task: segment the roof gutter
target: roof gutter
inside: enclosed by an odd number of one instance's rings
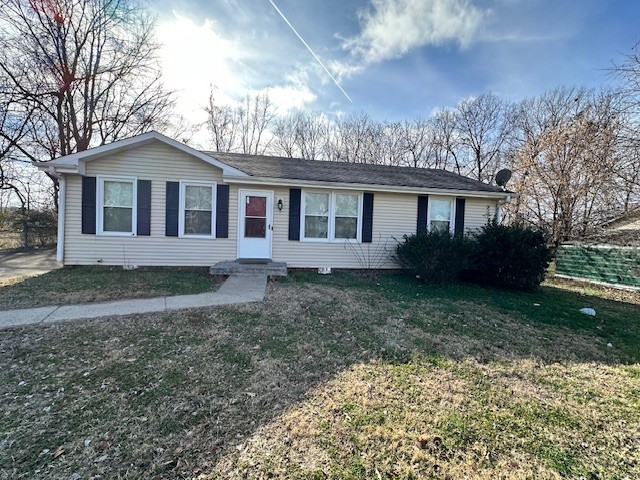
[[[66,173],[77,174],[84,174],[84,168],[79,168],[74,165],[56,165],[49,162],[36,161],[32,161],[31,164],[40,170],[48,174],[57,178],[60,178],[61,175]]]
[[[448,189],[427,188],[404,186],[396,186],[369,184],[317,181],[264,177],[241,177],[229,175],[223,175],[223,180],[228,183],[233,184],[256,185],[268,185],[289,187],[302,186],[316,187],[320,186],[328,188],[343,190],[362,190],[376,192],[403,193],[430,194],[428,193],[455,196],[459,196],[462,194],[467,197],[486,198],[493,198],[500,199],[505,202],[510,200],[514,193],[508,191],[500,192],[496,192]]]

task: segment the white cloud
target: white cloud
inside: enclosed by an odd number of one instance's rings
[[[268,93],[270,101],[276,106],[278,115],[283,115],[293,109],[302,109],[307,105],[313,103],[318,97],[310,90],[308,86],[299,84],[300,85],[291,84],[291,85],[271,87],[262,91],[261,93]]]
[[[178,91],[178,104],[181,113],[194,122],[194,116],[199,117],[203,115],[202,108],[206,104],[211,87],[215,85],[220,93],[219,101],[227,102],[242,90],[243,86],[233,71],[233,64],[242,60],[243,56],[240,49],[215,31],[215,23],[207,19],[200,24],[185,16],[175,13],[172,17],[160,23],[157,30],[158,39],[163,45],[160,51],[160,56],[164,81],[167,87]]]
[[[371,0],[371,8],[361,11],[359,15],[362,28],[359,34],[344,41],[343,46],[353,54],[358,63],[343,68],[346,74],[359,72],[359,65],[367,65],[401,57],[416,48],[426,45],[437,45],[449,42],[456,42],[462,46],[469,44],[474,37],[486,13],[476,7],[468,0]]]
[[[362,61],[356,61],[350,62],[338,60],[333,61],[329,62],[329,68],[338,79],[347,78],[363,73],[366,67]]]
[[[252,76],[252,69],[256,62],[256,52],[242,43],[242,39],[234,39],[227,35],[217,22],[207,19],[197,22],[188,16],[175,12],[158,23],[157,36],[161,44],[160,57],[164,82],[167,88],[177,91],[177,112],[186,118],[193,125],[202,124],[206,119],[205,107],[213,87],[217,104],[237,106],[241,103],[245,96],[268,92],[270,99],[277,109],[277,113],[282,115],[295,108],[302,108],[316,101],[317,97],[308,86],[307,71],[301,67],[287,74],[282,78],[274,78],[272,86],[265,88],[255,84],[255,80]],[[204,127],[194,137],[194,144],[207,145],[208,135]],[[266,79],[260,78],[262,84]]]

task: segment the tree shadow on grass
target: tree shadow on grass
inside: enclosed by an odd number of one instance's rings
[[[529,361],[542,365],[600,364],[605,366],[638,363],[637,306],[607,302],[596,307],[602,312],[595,320],[573,313],[584,299],[544,290],[534,294],[506,294],[474,287],[435,289],[417,285],[405,277],[384,276],[372,281],[348,275],[326,278],[302,276],[271,284],[265,302],[239,306],[97,320],[5,331],[0,341],[1,395],[4,412],[0,458],[3,478],[83,478],[93,475],[127,478],[190,478],[202,473],[228,475],[252,437],[308,403],[318,389],[342,376],[358,385],[367,384],[349,376],[351,371],[378,365],[385,371],[419,365],[440,369],[436,376],[469,375],[483,386],[482,365]],[[345,418],[342,404],[327,414]],[[346,464],[358,471],[357,461],[345,460]],[[377,422],[375,415],[362,422]],[[285,434],[280,446],[287,449]]]

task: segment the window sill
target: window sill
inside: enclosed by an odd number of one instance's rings
[[[353,243],[359,243],[357,244],[363,243],[357,239],[325,239],[307,238],[303,238],[299,241],[306,243],[310,243],[331,244],[345,244],[350,242]]]
[[[136,233],[130,232],[97,232],[96,236],[113,237],[137,237]]]
[[[194,239],[207,239],[212,240],[210,239],[215,239],[216,237],[212,235],[207,235],[187,234],[181,234],[177,237],[179,238]]]

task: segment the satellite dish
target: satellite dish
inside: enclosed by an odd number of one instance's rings
[[[509,180],[510,180],[512,174],[511,170],[507,169],[501,169],[495,176],[495,181],[497,185],[504,188]]]

